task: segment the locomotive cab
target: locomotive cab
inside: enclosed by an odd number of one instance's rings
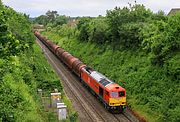
[[[81,80],[88,85],[90,89],[91,89],[93,93],[97,95],[97,96],[108,110],[113,113],[119,113],[123,112],[123,111],[126,107],[126,90],[116,83],[110,80],[106,77],[100,73],[88,67],[83,67],[81,71]]]
[[[109,94],[108,105],[111,110],[116,111],[117,109],[117,112],[122,112],[126,107],[126,93],[125,89],[120,86],[117,84],[113,83],[106,87],[108,90]]]

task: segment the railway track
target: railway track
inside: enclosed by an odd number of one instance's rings
[[[38,40],[37,41],[38,45],[39,44],[43,51],[48,61],[53,67],[56,72],[60,78],[64,87],[65,92],[72,102],[74,107],[78,112],[79,117],[79,121],[86,122],[139,122],[130,112],[126,112],[122,114],[112,114],[107,111],[100,102],[94,95],[89,92],[85,86],[81,83],[79,78],[72,73],[54,54],[50,51],[49,50],[43,43]]]

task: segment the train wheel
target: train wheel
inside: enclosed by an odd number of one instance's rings
[[[109,111],[109,106],[106,104],[104,104],[105,109]]]
[[[123,112],[123,110],[122,106],[120,106],[118,111],[121,113]]]
[[[104,108],[107,109],[107,106],[104,102]]]

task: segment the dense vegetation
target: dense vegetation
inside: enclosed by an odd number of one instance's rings
[[[161,11],[154,13],[150,10],[145,8],[143,5],[136,4],[132,6],[121,8],[116,7],[114,10],[109,10],[105,17],[100,16],[95,18],[85,17],[78,19],[78,23],[77,26],[72,26],[64,25],[52,28],[50,31],[48,28],[44,35],[49,36],[50,39],[56,41],[61,46],[79,58],[88,65],[101,72],[126,88],[129,106],[136,111],[137,111],[149,121],[169,121],[176,122],[180,121],[180,100],[179,102],[180,94],[179,76],[180,72],[180,56],[179,52],[180,40],[180,15],[178,14],[171,16],[167,16]]]
[[[49,11],[51,10],[47,11],[45,15],[41,15],[38,17],[36,17],[34,21],[33,21],[35,25],[37,23],[43,25],[51,26],[55,26],[62,25],[67,23],[68,17],[67,17],[64,15],[60,15],[56,12],[58,11]]]
[[[5,122],[17,122],[26,121],[24,122],[30,121],[34,122],[49,121],[57,121],[55,116],[50,113],[45,112],[41,102],[40,98],[37,94],[37,89],[40,88],[47,93],[50,93],[55,87],[62,93],[62,87],[58,78],[53,71],[43,55],[40,48],[34,43],[35,41],[32,30],[30,22],[28,20],[28,16],[22,13],[18,13],[11,8],[3,5],[0,0],[0,121]],[[72,119],[76,120],[77,114],[74,112],[68,99],[65,96],[65,101],[68,105],[70,116],[70,120]]]
[[[25,15],[16,13],[15,11],[2,5],[2,3],[0,3],[0,57],[0,81],[1,79],[0,86],[0,93],[1,91],[0,98],[0,117],[1,121],[12,121],[29,120],[33,120],[33,119],[41,121],[43,119],[39,117],[38,110],[39,109],[36,103],[31,95],[31,91],[33,93],[35,92],[34,85],[34,78],[32,74],[33,72],[32,68],[28,65],[26,63],[30,59],[31,61],[31,57],[27,60],[25,55],[29,52],[31,47],[32,48],[33,41],[34,39],[32,35],[30,26]],[[32,119],[31,116],[35,116]]]

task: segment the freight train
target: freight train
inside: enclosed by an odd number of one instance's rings
[[[110,80],[106,77],[100,73],[87,66],[77,58],[73,56],[62,48],[55,44],[53,42],[42,36],[41,35],[40,33],[36,31],[35,34],[36,37],[44,44],[49,48],[51,52],[52,52],[65,64],[66,64],[69,69],[73,71],[88,88],[93,92],[95,96],[99,98],[102,103],[103,103],[105,108],[109,110],[110,112],[115,113],[121,113],[125,110],[126,106],[126,90],[122,87],[116,83]]]

